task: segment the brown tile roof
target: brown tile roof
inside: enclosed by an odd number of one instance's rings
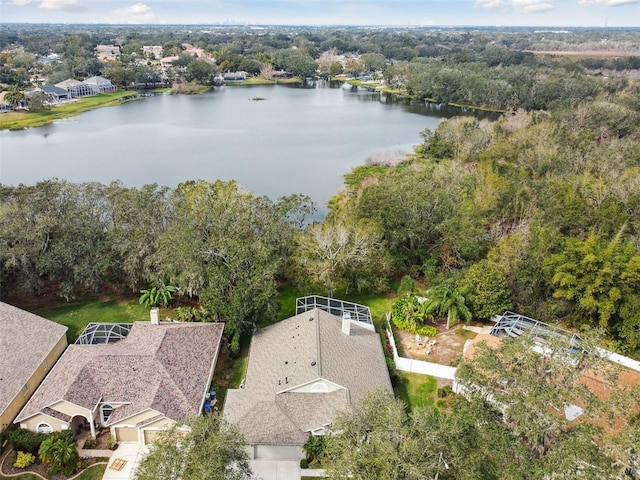
[[[330,424],[336,411],[345,408],[353,402],[357,402],[367,391],[377,388],[392,389],[380,340],[378,334],[352,323],[350,335],[342,334],[342,319],[318,309],[295,316],[256,332],[252,340],[246,377],[243,390],[228,390],[223,412],[228,420],[238,425],[248,443],[287,444],[303,444],[308,436],[308,431]],[[327,393],[310,393],[294,392],[290,390],[318,379],[323,379],[338,385],[340,389]]]
[[[208,380],[220,342],[224,325],[220,323],[198,324],[164,323],[160,325],[152,325],[147,322],[136,322],[126,338],[115,343],[96,345],[71,345],[19,415],[17,421],[28,418],[61,399],[92,410],[99,402],[128,404],[115,408],[108,422],[112,424],[144,410],[151,408],[173,419],[179,419],[199,413],[203,396],[209,387]]]
[[[18,395],[27,381],[40,366],[47,356],[65,335],[68,328],[7,304],[0,302],[0,412],[4,411],[12,400]]]

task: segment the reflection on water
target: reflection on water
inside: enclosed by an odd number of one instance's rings
[[[96,181],[107,183],[117,179],[130,186],[156,183],[172,187],[187,179],[224,180],[235,179],[256,193],[274,198],[295,193],[306,193],[322,207],[342,186],[342,176],[355,166],[385,152],[409,151],[420,142],[419,133],[426,128],[434,129],[440,120],[455,113],[455,109],[412,102],[377,93],[328,88],[327,82],[315,82],[302,87],[289,86],[221,87],[203,95],[161,95],[113,107],[99,109],[40,128],[13,132],[0,132],[0,182],[7,184],[30,183],[53,177],[76,181]],[[250,101],[259,96],[265,101]]]

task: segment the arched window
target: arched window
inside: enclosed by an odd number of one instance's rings
[[[37,425],[37,432],[39,433],[48,434],[53,432],[53,428],[49,424],[45,423],[41,423]]]
[[[106,424],[113,411],[113,407],[110,405],[106,404],[102,406],[102,424]]]
[[[324,393],[328,392],[328,386],[325,384],[321,382],[317,382],[311,386],[311,392],[318,393]]]

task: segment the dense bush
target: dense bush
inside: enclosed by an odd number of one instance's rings
[[[106,439],[105,440],[107,448],[114,450],[117,446],[117,442],[115,438],[111,435],[107,435]]]
[[[424,324],[428,316],[424,312],[423,304],[413,295],[408,295],[397,300],[392,304],[391,311],[391,320],[396,327],[411,333],[433,337],[437,335],[438,331],[434,326]]]
[[[47,438],[47,434],[35,433],[25,429],[17,429],[9,433],[9,442],[12,448],[16,451],[21,451],[35,455],[37,455],[43,441]]]

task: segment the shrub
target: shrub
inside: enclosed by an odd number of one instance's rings
[[[69,430],[48,435],[46,439],[42,443],[39,452],[39,456],[42,461],[49,466],[48,473],[53,475],[58,474],[69,476],[74,472],[79,460],[76,443],[73,439],[71,431]]]
[[[307,469],[308,467],[308,463],[307,459],[301,459],[300,462],[300,468],[303,469]]]
[[[113,450],[117,447],[117,443],[115,438],[111,435],[107,435],[105,441],[107,448]]]
[[[453,394],[453,390],[451,386],[447,385],[441,388],[438,388],[437,392],[437,396],[440,398],[444,398]]]
[[[9,442],[12,448],[16,451],[21,451],[30,453],[34,455],[38,454],[38,452],[43,441],[47,438],[47,434],[36,433],[20,428],[9,433]]]
[[[440,399],[435,402],[435,406],[442,409],[447,407],[447,401],[443,399]]]
[[[402,330],[412,333],[432,337],[438,334],[437,328],[433,326],[424,324],[427,316],[422,305],[414,295],[407,295],[393,302],[391,309],[391,320],[396,327]]]
[[[397,290],[397,295],[402,295],[408,293],[413,293],[416,287],[416,283],[414,279],[408,275],[406,275],[401,278],[400,284]]]
[[[35,456],[29,452],[18,451],[17,454],[16,459],[13,465],[16,469],[17,468],[23,469],[31,465],[35,462]]]
[[[96,447],[97,445],[97,441],[96,439],[92,437],[88,437],[85,442],[84,444],[84,448],[91,449]]]
[[[241,347],[240,342],[240,333],[238,332],[234,332],[229,346],[230,354],[232,358],[236,358],[239,356]]]

